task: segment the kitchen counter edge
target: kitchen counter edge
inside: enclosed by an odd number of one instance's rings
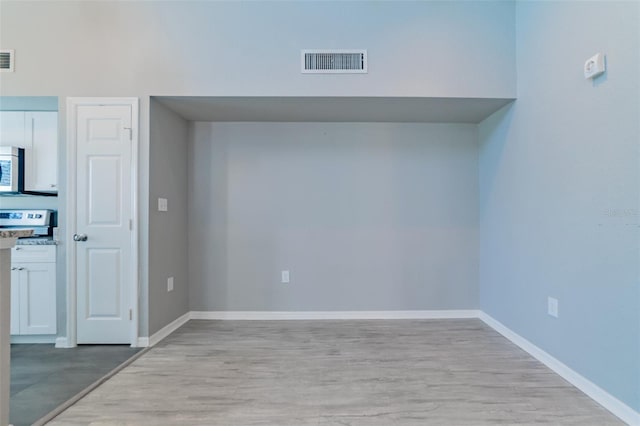
[[[43,238],[20,238],[19,240],[18,238],[16,245],[57,245],[59,244],[59,240]]]

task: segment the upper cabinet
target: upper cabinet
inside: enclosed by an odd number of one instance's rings
[[[25,115],[25,123],[27,127],[27,133],[31,132],[31,143],[30,152],[26,153],[25,160],[26,163],[25,186],[26,190],[39,191],[52,191],[57,192],[58,188],[57,179],[57,136],[58,112],[39,112],[27,112]]]
[[[27,138],[25,134],[26,127],[25,126],[25,111],[2,111],[0,114],[0,145],[5,146],[16,146],[23,147]]]
[[[58,146],[57,139],[58,113],[54,111],[1,111],[0,116],[0,145],[22,147],[25,151],[25,191],[58,192],[57,169],[57,152]]]

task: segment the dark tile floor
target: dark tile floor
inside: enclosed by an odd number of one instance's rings
[[[30,425],[81,391],[138,352],[141,348],[132,348],[127,345],[84,345],[71,349],[56,349],[51,344],[20,344],[11,346],[11,375],[10,422],[15,426],[26,426]]]

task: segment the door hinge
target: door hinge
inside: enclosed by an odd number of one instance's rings
[[[129,229],[132,230],[133,230],[133,222],[131,218],[129,221]]]
[[[130,321],[134,318],[133,317],[132,309],[129,309],[129,319]]]

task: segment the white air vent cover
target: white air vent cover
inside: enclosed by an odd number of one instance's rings
[[[359,49],[346,49],[334,50],[302,50],[302,73],[367,73],[367,51]]]
[[[14,72],[14,50],[0,50],[0,71],[5,72]]]

